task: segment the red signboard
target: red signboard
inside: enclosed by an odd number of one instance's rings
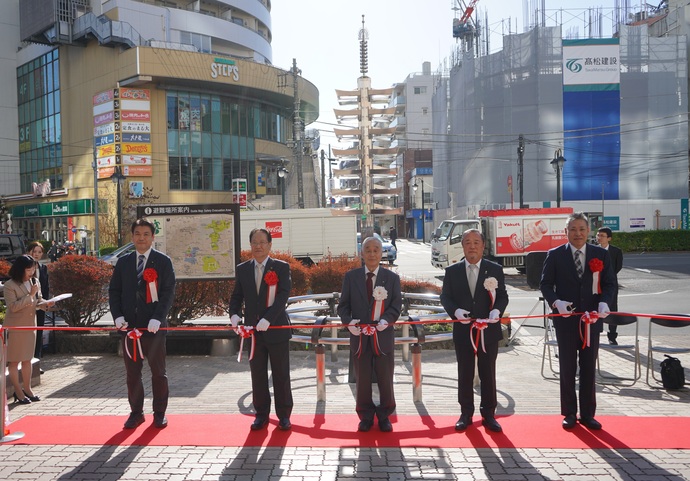
[[[278,238],[282,238],[283,228],[281,221],[277,221],[271,222],[267,221],[265,224],[265,227],[271,235],[272,239]]]

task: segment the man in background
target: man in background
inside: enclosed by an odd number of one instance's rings
[[[621,249],[610,244],[612,237],[612,230],[607,227],[598,228],[597,239],[599,246],[607,250],[608,250],[615,276],[616,276],[616,284],[610,307],[613,312],[618,311],[618,295],[619,287],[617,279],[617,275],[623,266],[623,254]],[[617,345],[617,325],[609,323],[607,336],[611,345]]]

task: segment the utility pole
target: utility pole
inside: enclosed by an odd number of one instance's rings
[[[298,191],[298,209],[304,209],[303,170],[304,137],[302,120],[300,116],[300,99],[298,89],[298,77],[302,72],[297,68],[296,59],[293,58],[293,65],[291,71],[293,78],[293,140],[294,144],[293,149],[297,169]]]
[[[325,165],[325,152],[322,148],[320,152],[321,168],[321,175],[322,177],[321,188],[322,208],[325,208],[327,206],[326,201],[326,193],[325,184],[326,180]]]
[[[93,156],[94,182],[94,204],[93,209],[95,217],[94,222],[94,248],[96,257],[100,257],[99,224],[99,213],[98,182],[98,176],[97,153],[97,149],[94,145]]]
[[[519,142],[517,150],[518,158],[518,181],[520,194],[519,197],[519,207],[523,209],[524,205],[523,201],[524,195],[523,162],[524,152],[524,137],[521,133],[518,140]]]

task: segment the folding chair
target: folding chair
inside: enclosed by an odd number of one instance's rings
[[[652,337],[652,326],[656,325],[669,328],[677,328],[690,327],[690,315],[682,314],[658,314],[661,316],[687,317],[689,321],[657,318],[651,318],[649,323],[648,350],[646,381],[649,386],[653,388],[660,388],[662,387],[650,384],[650,372],[651,370],[653,380],[658,383],[662,382],[661,378],[657,378],[654,373],[654,368],[653,353],[655,352],[672,355],[675,354],[690,353],[690,347],[671,347],[654,345]]]
[[[556,335],[551,317],[547,316],[547,305],[544,298],[540,298],[543,303],[544,325],[544,335],[542,359],[541,372],[542,377],[546,379],[559,379],[559,372],[555,368],[554,370],[551,350],[553,350],[553,358],[558,356]],[[547,375],[544,373],[546,360],[548,357],[548,362],[552,375]]]
[[[641,376],[641,369],[639,345],[639,339],[638,335],[639,331],[638,318],[635,316],[623,314],[611,314],[603,320],[607,324],[619,326],[626,325],[635,324],[634,344],[621,344],[617,345],[605,344],[600,343],[599,350],[610,351],[632,351],[634,356],[633,363],[633,377],[623,377],[607,375],[602,372],[600,366],[600,358],[598,354],[597,359],[597,368],[600,379],[598,382],[602,384],[615,384],[621,386],[633,386]],[[630,383],[622,383],[619,381],[633,381]]]

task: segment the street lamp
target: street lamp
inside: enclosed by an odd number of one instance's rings
[[[563,157],[561,149],[556,149],[553,160],[550,163],[554,170],[556,174],[557,182],[557,207],[561,207],[561,180],[562,170],[566,159]]]
[[[111,176],[111,181],[117,185],[117,235],[118,247],[122,247],[122,218],[121,220],[122,213],[121,192],[121,188],[126,178],[121,172],[119,165]]]
[[[420,178],[421,186],[421,199],[422,223],[423,235],[422,239],[424,242],[425,232],[425,227],[426,217],[425,213],[424,192],[424,183],[423,178]],[[415,194],[418,188],[417,180],[415,178],[415,182],[413,185],[413,189]],[[416,194],[414,199],[416,200]]]
[[[285,182],[285,177],[288,173],[289,171],[284,166],[280,166],[277,171],[279,179],[280,179],[281,183],[282,208],[283,209],[287,208],[286,207],[286,203]]]

